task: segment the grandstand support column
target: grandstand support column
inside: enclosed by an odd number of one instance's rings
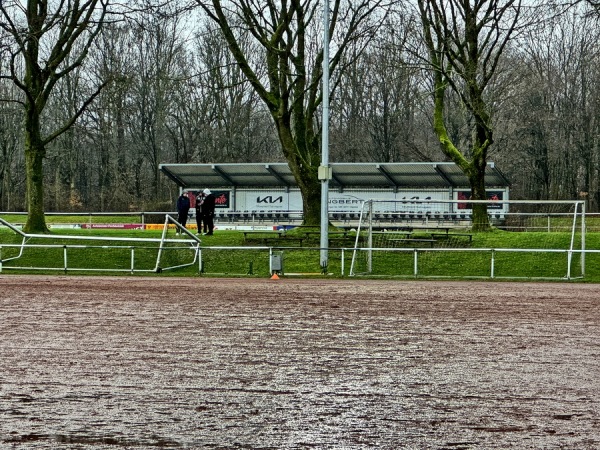
[[[329,180],[331,177],[331,170],[329,166],[329,0],[325,0],[323,10],[323,51],[322,100],[323,104],[322,113],[322,159],[318,174],[321,181],[321,217],[320,224],[321,228],[320,233],[320,265],[323,273],[327,274],[328,258],[328,226],[329,222],[328,218],[329,214],[328,210],[329,206]]]

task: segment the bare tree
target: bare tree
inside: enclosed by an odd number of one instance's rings
[[[45,146],[46,156],[45,173],[54,173],[53,182],[45,182],[45,204],[56,210],[77,211],[83,206],[83,197],[82,193],[85,189],[88,169],[86,153],[88,147],[85,143],[85,133],[78,120],[63,133]],[[57,128],[77,114],[80,106],[79,99],[91,95],[90,91],[96,89],[94,82],[89,82],[84,66],[79,66],[58,80],[44,110],[44,129],[50,129]],[[74,53],[78,53],[77,47],[81,44],[77,41],[74,45]],[[70,58],[66,57],[65,63],[70,64]]]
[[[134,165],[135,191],[139,197],[145,189],[155,197],[160,194],[161,179],[158,167],[163,160],[166,153],[167,139],[167,120],[174,105],[170,93],[180,81],[185,78],[180,62],[186,55],[184,47],[186,39],[181,22],[184,18],[175,11],[164,7],[160,16],[151,11],[138,13],[137,23],[133,28],[133,58],[136,69],[136,75],[133,80],[131,91],[135,113],[128,122],[130,131],[134,139],[134,147],[137,161]],[[149,172],[153,175],[149,178],[150,189],[147,185],[144,174]]]
[[[239,67],[218,28],[213,22],[207,22],[198,35],[195,50],[197,64],[196,69],[199,75],[193,79],[202,98],[198,103],[205,114],[205,124],[200,131],[204,135],[201,144],[205,153],[199,159],[205,161],[220,160],[226,162],[257,161],[262,157],[271,160],[274,154],[281,159],[281,152],[277,151],[276,135],[267,109]],[[239,36],[238,41],[244,52],[251,57],[261,53],[247,32]],[[261,61],[254,61],[254,68],[261,67]],[[186,108],[184,100],[181,107]],[[258,68],[259,73],[265,71]]]
[[[317,225],[320,221],[320,183],[318,179],[318,167],[320,163],[320,139],[318,121],[318,114],[322,99],[321,86],[323,50],[320,44],[319,21],[320,4],[316,1],[238,0],[223,2],[219,0],[196,0],[211,19],[218,24],[237,63],[250,83],[269,110],[275,125],[283,152],[302,194],[305,224]],[[378,12],[383,0],[365,0],[348,2],[333,0],[330,33],[334,49],[330,62],[331,73],[338,69],[343,56],[349,46],[367,42],[383,17],[383,12]],[[256,68],[240,43],[240,31],[250,33],[263,52],[265,64]],[[259,72],[261,67],[266,67],[266,73]]]
[[[597,19],[590,16],[584,8],[571,8],[558,17],[547,21],[535,30],[522,34],[511,56],[512,65],[520,67],[521,83],[514,83],[519,92],[514,95],[512,115],[512,133],[515,139],[508,141],[514,157],[503,164],[509,170],[515,171],[515,194],[537,199],[585,197],[589,199],[589,207],[597,209],[600,200],[598,178],[600,171],[600,94],[595,87],[600,68],[600,38],[596,24]]]
[[[22,164],[22,153],[20,150],[22,146],[22,130],[21,121],[15,120],[15,116],[19,116],[20,111],[17,104],[3,100],[0,104],[0,207],[4,210],[9,210],[13,207],[24,208],[20,200],[24,185],[24,172]],[[0,97],[7,99],[13,97],[14,93],[10,91],[11,86],[0,86]]]
[[[336,159],[347,161],[388,161],[431,160],[428,143],[433,136],[430,125],[430,110],[424,107],[429,98],[422,89],[424,77],[420,68],[420,63],[408,49],[407,41],[416,39],[419,23],[401,8],[390,14],[374,39],[362,55],[346,55],[348,61],[332,103],[332,149]]]
[[[49,2],[45,0],[28,0],[24,9],[19,1],[0,2],[0,25],[11,38],[10,73],[2,74],[2,78],[9,78],[24,94],[23,104],[25,112],[25,157],[27,184],[27,196],[28,218],[23,230],[30,232],[47,232],[44,211],[43,161],[46,154],[46,145],[68,130],[98,93],[101,86],[90,96],[80,102],[79,108],[63,123],[49,131],[44,128],[43,114],[49,98],[57,82],[83,63],[93,41],[101,28],[107,12],[107,3],[103,0],[89,0],[82,2]],[[77,41],[81,43],[75,55],[75,50]],[[23,60],[24,70],[20,70],[20,61]]]
[[[365,123],[372,142],[372,153],[376,161],[386,161],[391,162],[415,160],[430,160],[426,148],[416,140],[422,138],[425,118],[420,110],[423,96],[421,91],[422,75],[418,69],[418,62],[407,50],[407,42],[414,38],[416,23],[409,17],[398,16],[384,26],[380,37],[363,58],[368,65],[368,71],[364,75],[366,80],[368,109]]]
[[[134,67],[132,25],[127,21],[119,23],[106,24],[95,43],[94,50],[90,55],[90,65],[96,79],[101,83],[111,80],[80,120],[88,141],[87,146],[93,150],[87,162],[92,172],[94,181],[92,202],[98,210],[104,211],[108,208],[115,210],[126,209],[133,200],[133,193],[129,186],[131,172],[130,155],[129,150],[132,141],[127,129],[127,119],[134,113],[129,101],[132,97],[131,88],[136,71]]]
[[[434,129],[444,153],[461,168],[469,180],[472,200],[486,200],[485,173],[489,149],[493,142],[492,118],[485,94],[497,70],[499,61],[509,41],[516,30],[521,11],[521,0],[418,0],[419,11],[423,28],[423,33],[433,77],[434,117]],[[469,148],[460,149],[452,139],[447,128],[446,92],[448,88],[459,96],[470,117],[471,140]],[[473,229],[489,229],[486,203],[473,205]]]

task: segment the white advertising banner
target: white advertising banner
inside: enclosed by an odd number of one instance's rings
[[[418,206],[419,210],[437,210],[441,206],[414,203],[418,200],[450,200],[450,194],[449,190],[401,190],[397,192],[387,191],[347,190],[340,192],[332,189],[329,193],[329,211],[333,213],[338,212],[359,212],[364,201],[373,199],[382,200],[404,200],[404,203],[382,205],[381,208],[404,210],[410,211]],[[298,189],[288,191],[275,189],[236,190],[235,211],[267,211],[271,212],[302,211],[302,198]]]
[[[236,209],[239,211],[271,211],[275,212],[284,211],[302,211],[302,203],[299,191],[293,191],[287,192],[284,190],[268,189],[262,190],[240,190],[236,191]]]

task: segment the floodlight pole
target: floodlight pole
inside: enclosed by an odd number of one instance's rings
[[[325,0],[323,10],[323,42],[322,89],[323,93],[322,114],[322,154],[321,165],[318,171],[318,176],[321,181],[321,219],[320,224],[321,228],[320,233],[320,263],[323,273],[327,273],[328,259],[328,225],[329,181],[331,178],[331,170],[329,166],[329,0]]]

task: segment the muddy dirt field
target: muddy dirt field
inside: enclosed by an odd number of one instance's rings
[[[0,276],[0,449],[313,449],[600,449],[600,285],[518,283],[268,279]]]

